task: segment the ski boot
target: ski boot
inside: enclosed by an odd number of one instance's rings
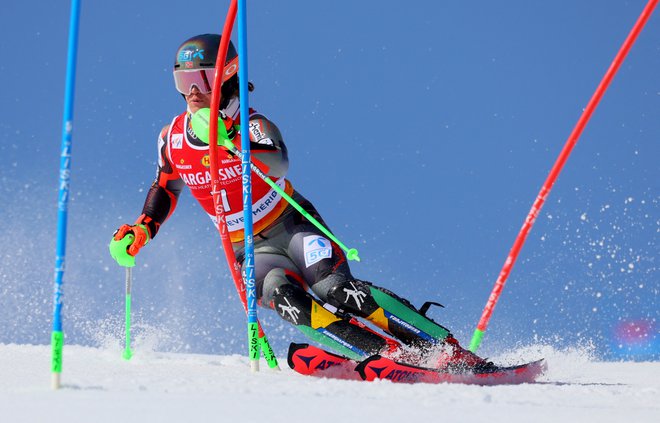
[[[374,354],[386,354],[399,348],[400,344],[396,341],[374,331],[353,317],[344,314],[330,304],[324,304],[296,285],[288,284],[275,289],[273,299],[273,307],[283,319],[291,323],[308,337],[352,359],[361,360]]]
[[[388,290],[360,280],[353,280],[341,283],[331,289],[328,294],[328,302],[337,308],[365,319],[415,350],[416,360],[411,360],[410,351],[403,356],[404,361],[413,364],[458,371],[463,369],[495,367],[491,363],[462,348],[449,330],[426,316],[427,312],[431,305],[442,305],[432,302],[427,302],[418,310],[408,301]]]

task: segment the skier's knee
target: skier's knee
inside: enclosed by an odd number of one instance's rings
[[[283,269],[277,268],[269,271],[266,275],[261,284],[260,291],[261,293],[260,300],[263,305],[269,308],[274,308],[273,303],[275,292],[279,287],[289,284]],[[258,291],[259,293],[259,286]]]
[[[285,320],[295,325],[304,325],[309,326],[311,322],[311,318],[312,298],[299,286],[288,283],[279,286],[273,290],[273,309]]]

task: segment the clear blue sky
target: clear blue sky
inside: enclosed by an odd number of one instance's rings
[[[353,267],[355,275],[395,290],[417,304],[432,299],[448,306],[433,315],[467,343],[505,258],[534,199],[575,123],[646,2],[642,1],[558,1],[386,2],[368,1],[296,2],[248,1],[250,79],[257,85],[250,104],[279,124],[290,151],[292,184],[314,202],[340,240],[359,249],[363,262]],[[596,111],[554,188],[520,256],[492,320],[482,348],[488,353],[543,339],[558,345],[581,345],[591,339],[600,355],[609,354],[613,330],[620,321],[642,319],[657,322],[660,273],[658,269],[660,118],[660,12],[655,12]],[[118,225],[136,219],[155,171],[157,131],[185,106],[172,84],[171,67],[178,44],[194,34],[220,31],[229,1],[195,3],[149,0],[132,4],[83,1],[76,92],[65,299],[65,329],[70,343],[103,343],[121,333],[123,274],[107,254],[107,242]],[[0,17],[1,79],[0,154],[2,158],[0,239],[4,246],[0,276],[0,317],[3,327],[0,342],[49,343],[55,242],[57,185],[69,9],[67,2],[8,2]],[[184,195],[175,214],[141,256],[135,272],[134,299],[138,332],[159,334],[159,349],[187,347],[196,352],[243,352],[244,321],[213,227],[189,195]],[[268,312],[262,314],[279,348],[300,337]]]

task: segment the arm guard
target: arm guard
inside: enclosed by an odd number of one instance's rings
[[[287,149],[280,131],[275,124],[274,124],[261,114],[256,113],[250,116],[249,125],[249,130],[251,153],[256,163],[262,163],[266,168],[261,167],[271,178],[280,178],[285,176],[288,169],[288,156]]]

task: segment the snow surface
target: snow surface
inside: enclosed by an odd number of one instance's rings
[[[250,373],[246,356],[198,355],[135,350],[132,361],[121,360],[121,349],[117,347],[95,348],[65,344],[61,390],[53,391],[50,387],[50,346],[0,344],[0,409],[3,422],[221,422],[428,422],[588,422],[660,422],[660,362],[595,362],[587,352],[578,350],[559,351],[543,346],[520,349],[507,356],[493,357],[500,362],[547,357],[549,370],[536,384],[488,387],[457,385],[406,385],[380,381],[370,383],[323,379],[301,376],[287,368],[285,358],[280,358],[281,372],[270,371],[263,362],[260,373]]]

